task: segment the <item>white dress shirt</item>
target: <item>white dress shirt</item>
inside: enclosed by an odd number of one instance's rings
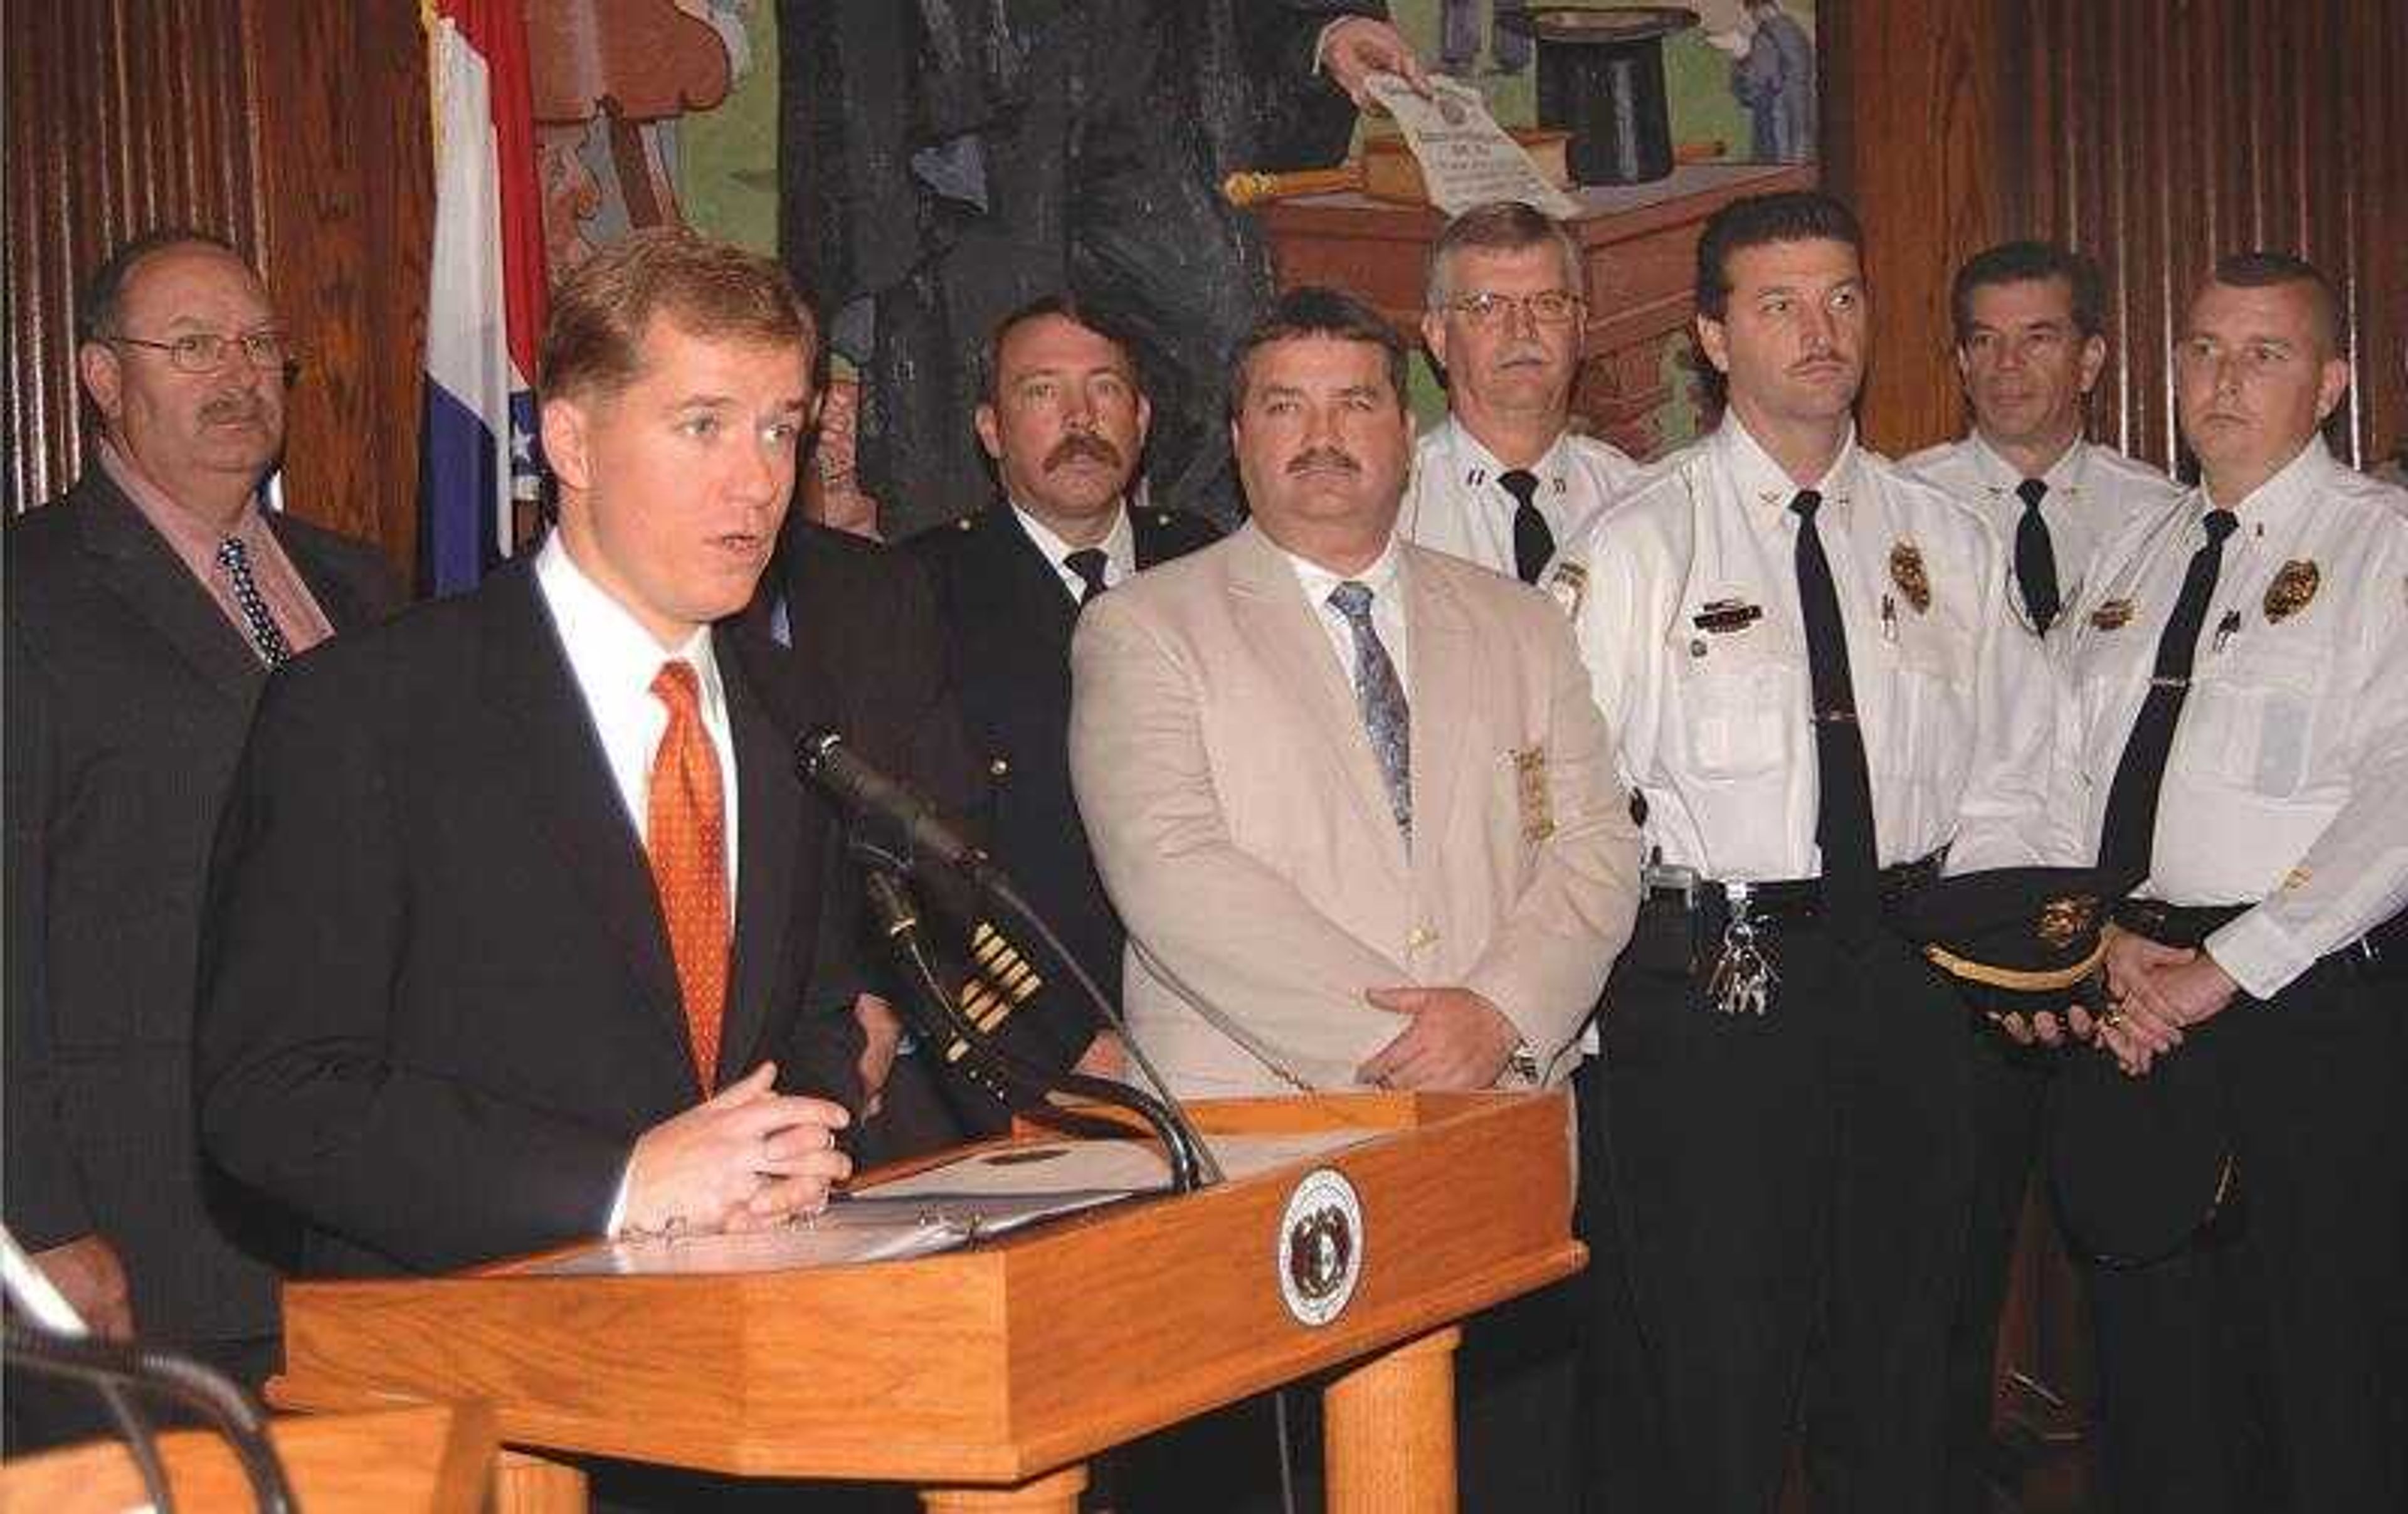
[[[2408,907],[2408,495],[2345,469],[2317,440],[2249,497],[2229,504],[2195,490],[2108,544],[2082,600],[2071,605],[2060,811],[2073,826],[2071,857],[2095,858],[2115,771],[2150,684],[2157,647],[2212,508],[2227,504],[2240,523],[2227,541],[2160,792],[2146,895],[2178,905],[2256,904],[2206,941],[2212,958],[2253,997],[2268,999],[2315,961]]]
[[[730,930],[736,917],[738,791],[726,701],[708,627],[700,627],[677,650],[666,653],[633,615],[579,568],[555,530],[536,555],[535,576],[638,843],[646,844],[650,774],[668,722],[667,708],[650,687],[667,660],[684,660],[696,669],[699,716],[713,746],[721,775]],[[633,1155],[623,1172],[603,1230],[606,1236],[619,1235],[624,1222]]]
[[[1411,477],[1396,531],[1410,542],[1467,559],[1510,577],[1518,577],[1512,527],[1518,502],[1498,481],[1507,468],[1452,414],[1417,440]],[[1593,518],[1645,471],[1644,468],[1610,444],[1566,431],[1530,469],[1540,484],[1533,503],[1549,526],[1558,549],[1584,533]]]
[[[2049,532],[2062,606],[2075,603],[2101,548],[2142,518],[2156,516],[2181,496],[2181,487],[2160,472],[2114,451],[2078,437],[2041,478],[2047,487],[2039,509]],[[1984,440],[1977,432],[1958,441],[1941,444],[1908,456],[1901,464],[1984,514],[2008,547],[2011,573],[2014,543],[2025,508],[2017,490],[2025,476]],[[2009,603],[2019,621],[2027,619],[2019,583]],[[2067,639],[2051,634],[2052,647]],[[2061,615],[2052,632],[2068,625]]]
[[[1013,501],[1010,506],[1020,526],[1048,560],[1074,604],[1080,603],[1085,589],[1084,582],[1065,561],[1076,550],[1032,513]],[[1106,557],[1104,580],[1107,590],[1118,586],[1137,571],[1133,527],[1126,503],[1117,507],[1113,524],[1098,546]]]
[[[1709,437],[1668,459],[1559,555],[1547,585],[1570,609],[1598,701],[1618,741],[1623,777],[1647,799],[1646,845],[1716,881],[1775,881],[1820,876],[1815,832],[1818,786],[1807,647],[1794,565],[1799,521],[1788,506],[1799,488],[1732,416]],[[1835,582],[1870,780],[1879,862],[1886,867],[1920,859],[1947,844],[1950,872],[2036,862],[2055,720],[2053,691],[2037,642],[2009,618],[2004,545],[1972,510],[1856,445],[1853,436],[1821,482],[1817,527]]]
[[[538,552],[535,577],[559,635],[595,735],[639,844],[645,841],[651,771],[668,722],[667,708],[651,688],[666,660],[691,663],[697,674],[700,717],[716,753],[721,777],[731,930],[734,919],[738,852],[738,790],[725,697],[708,627],[697,628],[681,647],[666,652],[638,620],[577,566],[555,531]]]
[[[1362,572],[1342,576],[1283,548],[1278,549],[1288,560],[1332,647],[1349,688],[1354,687],[1358,655],[1351,623],[1329,601],[1329,595],[1343,582],[1362,583],[1372,591],[1371,623],[1394,668],[1399,687],[1410,695],[1408,629],[1404,588],[1404,560],[1393,534],[1378,558]]]

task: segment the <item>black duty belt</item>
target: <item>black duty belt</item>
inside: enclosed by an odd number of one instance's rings
[[[2186,906],[2143,899],[2128,899],[2115,905],[2113,917],[2121,928],[2172,947],[2197,948],[2211,935],[2255,906],[2251,904]],[[2381,923],[2358,940],[2320,959],[2317,966],[2339,965],[2386,979],[2408,973],[2408,912]]]
[[[1774,880],[1735,886],[1688,875],[1689,870],[1652,863],[1641,874],[1648,885],[1647,902],[1659,904],[1677,901],[1692,912],[1706,911],[1719,916],[1727,914],[1735,887],[1742,889],[1751,916],[1785,923],[1804,923],[1818,920],[1824,912],[1824,890],[1821,879]],[[1885,910],[1938,878],[1945,851],[1917,860],[1883,869],[1879,874],[1879,897]]]

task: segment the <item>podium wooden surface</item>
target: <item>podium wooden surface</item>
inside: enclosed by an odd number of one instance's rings
[[[1671,395],[1662,374],[1663,339],[1687,328],[1694,312],[1694,251],[1707,217],[1742,195],[1813,187],[1816,172],[1812,165],[1706,163],[1683,165],[1663,180],[1644,185],[1577,188],[1571,192],[1580,208],[1570,228],[1580,250],[1588,310],[1582,330],[1582,364],[1571,405],[1602,437],[1641,459],[1660,451],[1657,413]],[[1405,206],[1351,192],[1302,196],[1266,204],[1256,210],[1272,247],[1282,286],[1326,282],[1360,291],[1418,345],[1427,252],[1446,219],[1434,208]]]
[[[363,1413],[279,1418],[269,1431],[299,1505],[310,1514],[475,1514],[484,1507],[497,1449],[491,1410],[476,1404],[425,1404]],[[0,1472],[0,1511],[11,1514],[113,1514],[144,1505],[149,1494],[126,1448],[115,1441],[98,1441],[9,1462]],[[160,1436],[161,1456],[179,1511],[250,1511],[255,1507],[249,1482],[227,1443],[208,1431],[175,1431]]]
[[[1585,1252],[1570,1236],[1570,1110],[1561,1092],[1541,1096],[1369,1094],[1197,1104],[1194,1114],[1208,1134],[1361,1129],[1369,1138],[1341,1151],[1181,1197],[1140,1200],[919,1261],[724,1276],[538,1276],[511,1265],[438,1280],[291,1283],[285,1291],[286,1369],[269,1396],[287,1407],[346,1410],[404,1399],[490,1401],[505,1443],[743,1475],[867,1478],[921,1484],[928,1508],[1071,1508],[1085,1459],[1098,1451],[1297,1377],[1334,1368],[1325,1424],[1332,1511],[1431,1514],[1453,1509],[1452,1322],[1578,1270]],[[1299,1178],[1323,1166],[1343,1174],[1361,1199],[1360,1281],[1343,1312],[1316,1328],[1291,1316],[1277,1275],[1283,1210]]]

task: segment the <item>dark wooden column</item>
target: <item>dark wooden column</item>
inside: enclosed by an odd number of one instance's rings
[[[433,208],[425,45],[416,5],[408,0],[328,5],[285,0],[244,0],[266,223],[262,265],[268,282],[311,355],[308,368],[292,398],[286,495],[292,509],[382,545],[406,571],[414,566],[424,308]]]
[[[2000,0],[1826,0],[1817,11],[1823,78],[1822,158],[1824,184],[1853,206],[1865,225],[1874,334],[1870,370],[1859,411],[1862,431],[1872,446],[1896,456],[1961,430],[1961,400],[1950,349],[1947,289],[1956,265],[2002,236],[2003,209],[2000,121],[2005,83]]]

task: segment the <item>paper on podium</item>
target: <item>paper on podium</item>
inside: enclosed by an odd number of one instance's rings
[[[595,1247],[528,1269],[535,1274],[554,1276],[694,1275],[763,1272],[917,1258],[1000,1235],[1041,1220],[1164,1190],[1169,1181],[1168,1164],[1156,1147],[1146,1141],[1107,1140],[1026,1143],[982,1150],[837,1200],[816,1217],[754,1233],[629,1240]],[[1226,1178],[1233,1180],[1316,1159],[1372,1138],[1377,1131],[1345,1129],[1276,1134],[1221,1135],[1208,1142]]]
[[[1578,214],[1579,206],[1547,180],[1526,151],[1494,121],[1478,88],[1442,75],[1431,76],[1426,97],[1397,76],[1382,74],[1369,79],[1367,89],[1393,117],[1420,166],[1430,201],[1450,217],[1492,201],[1517,200],[1562,221]]]

